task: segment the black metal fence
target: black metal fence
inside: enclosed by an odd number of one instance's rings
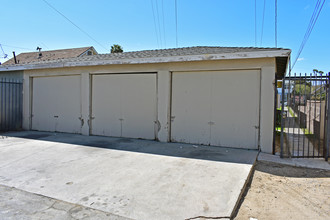
[[[2,78],[0,81],[0,131],[7,131],[20,130],[22,127],[22,109],[23,101],[22,93],[23,85],[22,80],[8,79]]]
[[[314,73],[312,74],[297,74],[289,75],[283,78],[281,91],[279,91],[280,96],[280,106],[277,106],[280,118],[277,122],[280,129],[277,127],[277,132],[280,132],[280,157],[305,158],[323,158],[328,159],[327,131],[328,105],[329,79],[329,75],[322,75],[318,73]]]

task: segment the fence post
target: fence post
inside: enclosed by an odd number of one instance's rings
[[[274,91],[274,96],[275,94],[274,101],[274,115],[273,119],[274,117],[273,128],[273,146],[272,153],[274,156],[275,152],[275,142],[276,132],[276,128],[277,112],[277,94],[278,96],[277,89],[277,74],[275,74],[275,78]]]
[[[328,93],[327,98],[328,98],[327,103],[327,113],[326,117],[327,123],[326,130],[327,128],[326,137],[326,145],[325,160],[328,161],[329,153],[330,130],[330,122],[329,118],[330,112],[330,85],[329,87],[330,79],[330,72],[328,73],[327,86],[327,95]]]
[[[281,129],[280,146],[280,157],[283,158],[283,152],[284,136],[283,132],[284,126],[284,116],[283,118],[284,112],[284,106],[285,88],[284,90],[285,84],[285,75],[282,80],[282,95],[281,93],[282,97],[281,110]]]

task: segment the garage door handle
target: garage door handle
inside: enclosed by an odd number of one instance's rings
[[[81,117],[77,118],[81,121],[81,127],[83,127],[84,123],[84,119]]]
[[[175,118],[175,116],[171,116],[171,122],[173,122]]]
[[[60,116],[54,116],[54,118],[58,118]]]
[[[160,124],[159,120],[158,120],[154,121],[154,122],[157,127],[158,132],[159,132],[161,128],[161,124]]]

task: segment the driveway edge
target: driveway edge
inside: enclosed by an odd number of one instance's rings
[[[242,188],[232,212],[229,218],[232,219],[236,216],[242,203],[245,196],[248,191],[248,189],[252,181],[254,172],[255,171],[255,167],[257,162],[260,151],[259,151],[254,162],[246,179],[243,187]]]

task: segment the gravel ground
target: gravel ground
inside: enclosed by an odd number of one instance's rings
[[[258,162],[255,168],[252,180],[242,200],[237,214],[235,219],[240,220],[249,220],[252,218],[259,219],[300,219],[329,219],[330,213],[330,171],[295,167],[263,162]]]

